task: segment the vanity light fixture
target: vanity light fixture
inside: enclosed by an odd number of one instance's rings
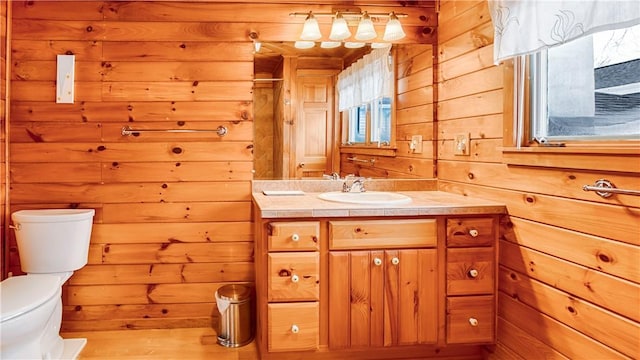
[[[328,39],[335,41],[340,41],[344,40],[348,38],[352,35],[348,27],[347,21],[345,20],[343,16],[340,12],[336,12],[335,18],[333,20],[330,34]]]
[[[386,25],[385,30],[383,37],[383,41],[394,41],[399,40],[405,37],[406,35],[404,31],[398,18],[394,12],[389,13],[389,20]]]
[[[376,38],[377,36],[373,23],[368,13],[365,11],[362,16],[358,25],[357,30],[355,35],[355,39],[363,41],[366,40],[370,40]]]
[[[321,42],[320,47],[325,49],[336,48],[340,46],[341,44],[341,42],[337,41],[333,42],[335,41],[323,42],[325,41]]]
[[[309,49],[314,47],[315,45],[316,44],[312,41],[297,41],[294,43],[294,47],[298,49]]]
[[[389,43],[371,43],[371,45],[370,45],[372,49],[377,49],[390,47],[393,44]]]
[[[300,39],[305,41],[316,40],[320,39],[322,36],[319,26],[318,22],[312,12],[310,11],[304,23],[303,28],[302,35],[301,33]]]
[[[344,46],[347,48],[353,49],[365,47],[363,46],[367,45],[363,42],[345,42]]]
[[[385,42],[391,42],[403,39],[406,35],[398,18],[409,16],[408,15],[394,12],[386,13],[370,13],[366,11],[362,12],[344,11],[335,11],[331,13],[314,13],[310,11],[306,13],[290,13],[290,16],[304,16],[306,17],[300,39],[304,41],[299,45],[303,48],[314,47],[306,42],[322,39],[322,35],[316,17],[332,17],[332,22],[331,31],[329,35],[330,42],[320,46],[324,48],[337,47],[336,42],[344,41],[350,38],[352,34],[349,28],[349,24],[355,25],[358,22],[357,30],[354,38],[359,42],[376,39],[378,36],[375,30],[373,18],[387,18],[383,39]]]

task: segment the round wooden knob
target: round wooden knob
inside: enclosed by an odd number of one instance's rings
[[[477,237],[479,234],[478,230],[474,229],[470,229],[472,230],[469,230],[469,235],[472,237]]]
[[[294,275],[291,276],[291,280],[293,283],[297,283],[299,280],[299,276],[294,274]]]
[[[468,276],[472,278],[476,278],[479,274],[478,270],[474,269],[470,269],[468,272]]]
[[[296,242],[300,240],[300,236],[297,234],[292,234],[291,239],[292,241]]]
[[[374,260],[373,261],[376,266],[378,266],[382,265],[382,260],[379,258],[374,258]]]
[[[479,323],[477,319],[475,318],[469,318],[469,321],[470,325],[474,327],[478,326]]]
[[[399,258],[395,257],[393,257],[391,261],[392,264],[394,265],[398,265],[400,261]]]
[[[300,330],[298,326],[294,324],[294,325],[291,326],[291,332],[295,334],[299,333],[299,329]]]

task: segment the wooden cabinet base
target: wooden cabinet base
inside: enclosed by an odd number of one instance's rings
[[[483,359],[483,354],[486,354],[488,348],[481,346],[465,346],[461,345],[457,346],[440,347],[433,345],[421,345],[419,346],[413,346],[386,348],[352,349],[350,350],[340,351],[330,350],[322,347],[316,351],[310,352],[275,352],[261,354],[261,360],[360,360],[391,359],[395,360],[406,359],[437,359],[478,360]]]

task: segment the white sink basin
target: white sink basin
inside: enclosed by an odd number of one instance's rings
[[[318,197],[324,200],[336,202],[356,204],[388,205],[408,204],[413,200],[409,197],[402,194],[391,192],[379,192],[375,191],[357,192],[346,192],[336,191],[334,192],[327,192],[319,194]]]

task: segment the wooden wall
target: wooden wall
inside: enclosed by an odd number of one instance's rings
[[[10,163],[11,211],[30,208],[96,208],[88,265],[76,273],[63,289],[63,331],[207,326],[218,317],[214,302],[214,292],[220,285],[253,281],[253,239],[250,204],[253,155],[253,46],[248,34],[255,31],[262,41],[292,41],[297,37],[304,19],[290,19],[289,12],[300,11],[331,12],[332,6],[360,5],[364,2],[307,2],[280,4],[275,2],[249,3],[156,1],[12,1],[12,5]],[[75,104],[55,104],[56,58],[58,54],[75,54]],[[426,11],[419,2],[416,8],[401,8],[412,14],[405,26],[407,43],[419,43],[431,38],[422,31],[425,24],[432,24],[433,5]],[[120,134],[125,125],[137,129],[214,129],[222,125],[229,129],[227,136],[219,137],[214,133],[141,133],[126,138]],[[11,270],[20,273],[15,241],[11,237]],[[370,11],[381,11],[380,6],[361,7]],[[329,20],[320,25],[328,35]],[[384,9],[404,3],[384,3]]]
[[[8,72],[6,71],[7,61],[8,20],[7,13],[7,2],[0,2],[0,279],[4,279],[8,270],[8,244],[6,236],[8,230],[6,226],[8,222],[6,211],[6,193],[7,189],[6,184],[6,162],[7,158],[6,151],[6,133],[5,126],[7,119],[7,96]]]
[[[486,1],[442,1],[439,18],[438,45],[438,155],[438,177],[441,190],[506,203],[510,217],[504,221],[500,249],[498,345],[492,359],[603,359],[636,358],[640,355],[640,197],[616,196],[606,200],[582,189],[582,185],[593,184],[598,178],[607,178],[621,188],[639,189],[640,161],[637,148],[619,156],[610,155],[552,153],[515,156],[503,153],[503,66],[493,66],[493,29]],[[460,133],[471,133],[471,156],[453,156],[453,137]],[[515,162],[523,165],[508,165]]]
[[[221,284],[253,281],[253,249],[250,196],[253,136],[252,111],[253,47],[237,24],[202,23],[203,19],[220,17],[215,8],[192,4],[136,2],[13,2],[13,58],[11,120],[11,211],[27,208],[96,208],[88,265],[73,276],[64,290],[64,330],[79,330],[208,326],[216,312],[214,293]],[[56,53],[76,54],[75,104],[55,104]],[[228,134],[221,138],[215,133],[141,133],[137,136],[123,137],[120,130],[127,125],[136,129],[215,129],[220,125],[228,127]]]
[[[396,128],[392,130],[396,135],[396,151],[387,150],[383,148],[372,150],[354,150],[344,147],[341,153],[341,171],[342,175],[351,174],[368,177],[385,178],[435,178],[435,154],[434,148],[435,140],[433,130],[433,104],[434,100],[433,85],[433,47],[429,44],[401,45],[397,47],[396,56]],[[412,135],[422,135],[422,153],[414,153],[409,147]],[[349,161],[354,157],[362,161]]]

